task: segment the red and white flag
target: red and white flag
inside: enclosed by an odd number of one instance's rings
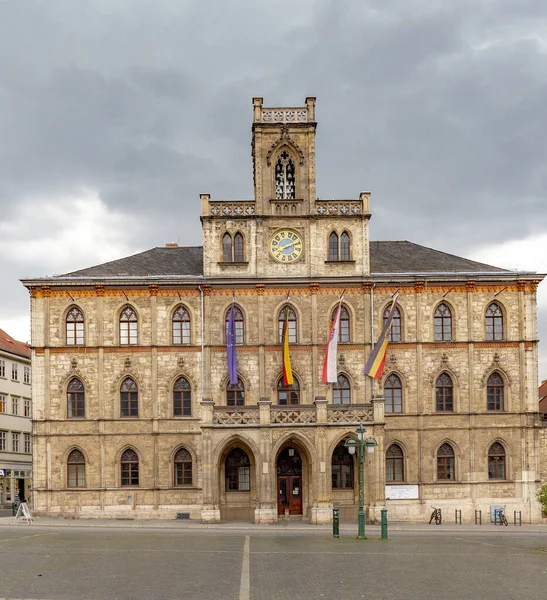
[[[342,297],[340,300],[331,328],[327,345],[323,368],[322,381],[324,383],[335,383],[337,380],[337,348],[339,335],[340,321],[340,315],[342,304]]]

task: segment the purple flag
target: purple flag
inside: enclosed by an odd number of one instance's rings
[[[234,385],[238,383],[237,368],[236,348],[235,341],[235,316],[234,314],[235,310],[234,303],[232,303],[226,327],[226,344],[227,362],[230,385]]]

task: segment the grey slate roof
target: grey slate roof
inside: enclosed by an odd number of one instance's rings
[[[380,273],[489,272],[508,272],[502,269],[449,254],[406,241],[372,241],[370,245],[371,273]],[[196,247],[157,247],[132,256],[66,274],[59,277],[100,277],[123,276],[141,277],[152,276],[201,276],[203,272],[203,263],[202,246]]]

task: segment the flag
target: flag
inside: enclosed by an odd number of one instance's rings
[[[364,374],[376,379],[380,379],[383,373],[388,342],[388,334],[392,324],[393,317],[397,302],[398,294],[395,294],[392,303],[391,308],[380,335],[364,368]]]
[[[340,315],[342,304],[342,298],[341,298],[331,327],[323,366],[322,383],[335,383],[337,380],[337,347],[339,334],[340,320]]]
[[[291,365],[289,349],[289,324],[288,319],[289,315],[288,304],[285,309],[285,320],[283,328],[283,373],[284,385],[293,385],[293,380],[292,369]]]
[[[237,371],[237,363],[235,339],[235,306],[233,301],[232,303],[226,327],[226,343],[227,365],[230,385],[237,384],[238,380]]]

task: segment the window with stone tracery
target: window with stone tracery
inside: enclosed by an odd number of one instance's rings
[[[67,345],[84,345],[84,318],[82,312],[78,307],[74,306],[68,311],[66,318],[66,341]]]
[[[279,156],[275,169],[275,185],[276,199],[295,199],[295,168],[294,163],[287,151],[283,151]]]

